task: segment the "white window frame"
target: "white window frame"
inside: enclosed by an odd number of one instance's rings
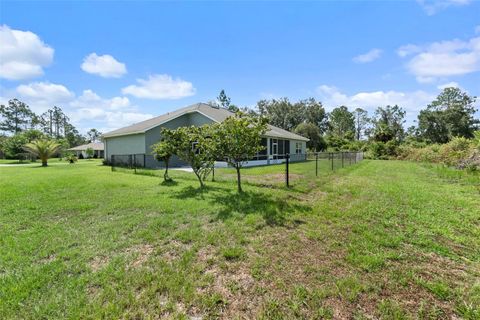
[[[296,154],[301,154],[302,152],[303,147],[301,142],[296,142],[295,146]]]
[[[278,156],[278,139],[272,139],[272,155],[274,156]]]

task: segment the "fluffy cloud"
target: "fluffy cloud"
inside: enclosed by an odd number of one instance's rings
[[[154,117],[150,114],[141,112],[137,106],[131,104],[130,100],[124,96],[120,96],[109,98],[103,98],[93,91],[89,89],[84,91],[81,95],[77,96],[71,91],[63,85],[45,82],[37,82],[29,84],[20,85],[15,88],[11,89],[0,88],[0,103],[6,103],[12,97],[17,97],[28,104],[34,112],[41,114],[55,105],[61,107],[70,118],[72,122],[81,132],[85,132],[93,126],[103,132],[109,131]]]
[[[53,59],[54,50],[43,42],[37,35],[29,31],[14,30],[4,24],[0,28],[0,77],[11,80],[18,80],[36,77],[43,75],[43,67],[50,65]]]
[[[356,63],[366,63],[371,62],[379,58],[380,58],[381,54],[382,54],[382,50],[378,49],[373,49],[364,54],[359,55],[353,58],[353,61]]]
[[[102,129],[100,131],[105,132],[109,131],[138,122],[154,117],[150,114],[139,113],[136,106],[132,106],[128,98],[126,97],[116,97],[109,99],[104,99],[91,90],[84,90],[81,96],[71,102],[70,106],[74,108],[71,117],[74,122],[80,126],[88,123],[90,127],[95,126]]]
[[[435,15],[436,13],[449,7],[456,6],[464,6],[469,4],[473,1],[469,0],[417,0],[417,1],[422,7],[427,14],[428,15]]]
[[[104,55],[100,56],[95,53],[92,53],[85,57],[81,67],[82,70],[88,73],[95,74],[107,78],[111,77],[116,78],[120,77],[128,72],[127,71],[125,64],[118,61],[110,55]]]
[[[466,91],[456,82],[447,82],[449,83],[445,83],[438,86],[436,87],[440,90],[444,90],[443,89],[452,87],[461,89],[462,91]]]
[[[122,93],[132,95],[139,98],[156,99],[177,99],[194,95],[196,91],[191,82],[185,81],[179,78],[174,79],[170,76],[165,74],[159,75],[152,75],[147,78],[149,79],[137,79],[138,85],[131,85],[122,89]]]
[[[321,85],[316,90],[325,106],[330,110],[337,106],[344,105],[350,107],[350,109],[360,107],[372,112],[379,106],[394,105],[399,105],[407,111],[407,121],[412,122],[416,117],[418,111],[422,109],[437,96],[420,90],[411,92],[389,91],[383,91],[361,92],[351,95],[344,94],[337,88],[333,86]]]
[[[480,37],[475,37],[466,41],[458,40],[436,42],[423,46],[419,46],[410,44],[405,46],[400,47],[397,51],[398,55],[403,58],[410,57],[405,67],[416,77],[419,82],[432,82],[438,79],[453,76],[459,76],[479,71],[480,69]]]
[[[55,105],[59,105],[60,106],[67,103],[73,99],[75,95],[63,85],[46,82],[37,82],[29,84],[20,85],[16,88],[16,92],[21,100],[25,100],[35,112],[42,112]]]

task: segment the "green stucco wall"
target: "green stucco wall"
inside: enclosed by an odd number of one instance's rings
[[[130,135],[115,137],[106,138],[104,142],[105,144],[105,155],[107,160],[111,161],[111,155],[119,155],[138,154],[142,154],[146,152],[145,145],[145,134],[133,134],[135,135]]]
[[[179,117],[149,130],[145,134],[145,149],[147,154],[151,155],[151,146],[159,141],[161,137],[160,130],[162,127],[170,129],[175,129],[179,127],[186,126],[200,126],[206,124],[210,124],[214,122],[205,116],[199,113],[195,112],[186,114]],[[170,161],[171,167],[175,166],[186,165],[174,156]],[[147,157],[146,166],[149,167],[154,167],[156,162],[151,157]]]

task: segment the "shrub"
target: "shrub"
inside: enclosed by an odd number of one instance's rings
[[[71,164],[73,164],[78,161],[78,159],[76,155],[72,153],[68,153],[64,155],[63,159]]]
[[[449,166],[457,166],[462,159],[466,159],[473,151],[473,146],[472,141],[462,137],[458,137],[453,139],[448,143],[441,146],[439,150],[440,162],[441,162]]]
[[[394,158],[397,156],[397,152],[398,146],[396,141],[391,140],[387,142],[375,141],[370,144],[367,151],[367,157],[373,159],[382,159],[384,160]]]

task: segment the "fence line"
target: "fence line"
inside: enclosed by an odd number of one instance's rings
[[[363,152],[309,152],[311,153],[288,154],[281,154],[268,157],[266,156],[258,156],[247,162],[252,166],[281,164],[285,164],[285,183],[288,188],[290,185],[290,176],[292,173],[290,166],[295,163],[308,162],[315,161],[315,175],[318,176],[319,172],[319,162],[328,160],[328,169],[332,171],[352,165],[362,161],[364,156]],[[133,169],[136,174],[138,169],[143,168],[160,169],[165,167],[163,162],[156,160],[153,155],[143,154],[125,154],[123,155],[112,155],[109,163],[113,172],[118,167]],[[227,167],[221,158],[216,164],[219,167]],[[169,166],[173,168],[179,166],[174,163]]]

